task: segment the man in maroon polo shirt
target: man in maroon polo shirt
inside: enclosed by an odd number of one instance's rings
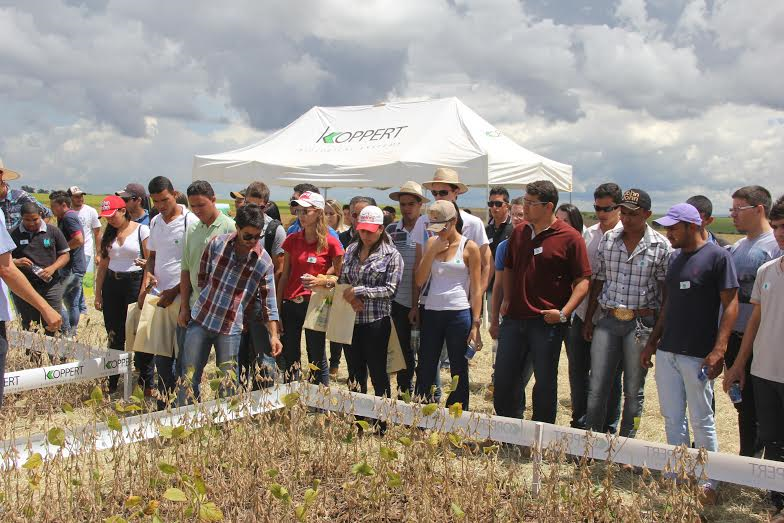
[[[554,213],[558,203],[558,192],[551,181],[536,181],[527,185],[524,200],[526,221],[518,225],[510,237],[505,264],[503,287],[505,296],[500,310],[503,320],[500,329],[494,380],[494,406],[498,415],[522,418],[525,406],[522,397],[524,364],[529,353],[533,359],[535,382],[533,393],[533,420],[554,423],[556,417],[558,364],[564,333],[571,315],[587,294],[591,272],[585,244],[580,233],[568,224],[556,218]]]

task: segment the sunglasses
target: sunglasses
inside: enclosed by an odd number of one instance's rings
[[[504,201],[500,201],[496,200],[497,201],[488,201],[487,203],[488,207],[494,207],[499,208],[508,203]]]
[[[439,196],[444,197],[450,194],[453,191],[447,190],[431,190],[431,194],[435,197]]]
[[[241,237],[243,241],[249,242],[252,241],[257,241],[261,238],[261,234],[255,234],[255,235],[247,233],[243,233]]]
[[[611,212],[617,209],[620,206],[616,205],[604,206],[605,207],[601,206],[594,205],[594,208],[596,212]]]

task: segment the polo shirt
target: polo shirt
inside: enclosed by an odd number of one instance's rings
[[[151,220],[150,231],[147,242],[148,250],[156,252],[154,272],[157,282],[157,289],[162,290],[168,290],[180,284],[181,262],[185,232],[190,224],[199,221],[185,206],[180,205],[182,213],[168,223],[164,219],[162,214],[158,214]]]
[[[134,220],[136,223],[149,226],[151,218],[149,213],[146,209],[144,213],[140,218]]]
[[[82,224],[79,218],[79,214],[76,210],[69,209],[65,214],[62,219],[59,219],[57,224],[67,241],[71,241],[76,235],[81,234],[84,236]],[[80,275],[85,274],[87,268],[84,251],[84,245],[70,251],[70,258],[69,262],[64,269]]]
[[[695,252],[686,253],[681,250],[677,257],[671,258],[665,281],[667,292],[667,302],[665,308],[665,326],[659,350],[703,359],[712,351],[718,331],[721,305],[721,291],[738,287],[736,271],[729,252],[713,243],[706,243]]]
[[[298,217],[288,228],[286,231],[286,234],[289,235],[293,234],[302,230],[302,226]],[[337,239],[339,239],[338,232],[333,229],[332,227],[328,227],[329,234],[333,236]]]
[[[181,265],[181,271],[189,271],[189,275],[192,289],[189,302],[190,307],[193,307],[201,290],[198,284],[198,276],[202,255],[207,244],[213,238],[220,235],[234,233],[236,229],[233,219],[223,213],[219,213],[213,224],[205,225],[201,220],[194,220],[193,224],[189,223],[183,244],[183,251]]]
[[[10,307],[9,292],[7,287],[4,281],[0,280],[0,322],[12,320],[12,312]],[[10,235],[5,227],[0,227],[0,254],[11,253],[15,250],[16,246],[13,241]],[[5,217],[2,210],[0,208],[0,224],[4,223]]]
[[[282,247],[285,252],[289,254],[289,264],[290,270],[287,282],[283,295],[284,299],[291,300],[301,296],[311,296],[311,291],[304,288],[301,278],[304,274],[316,275],[325,274],[332,265],[334,258],[344,256],[344,250],[339,240],[328,234],[326,248],[320,252],[316,252],[317,242],[311,243],[306,242],[304,230],[296,233],[289,235],[283,243]]]
[[[11,232],[11,238],[17,246],[12,255],[15,259],[27,257],[35,264],[43,268],[50,266],[55,263],[59,255],[70,251],[67,241],[59,228],[48,224],[42,218],[40,228],[32,233],[26,230],[22,221]],[[33,285],[41,285],[45,284],[29,269],[19,267]],[[53,277],[53,282],[61,278],[58,270]]]
[[[518,320],[540,318],[542,310],[561,309],[566,305],[572,293],[572,284],[578,278],[591,276],[591,271],[586,246],[581,234],[570,225],[561,220],[556,220],[551,226],[538,234],[534,233],[533,225],[526,221],[518,225],[510,237],[505,262],[505,270],[510,269],[515,273],[515,287],[506,317]]]

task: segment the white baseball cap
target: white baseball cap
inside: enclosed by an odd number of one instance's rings
[[[324,210],[325,206],[325,200],[321,194],[309,191],[305,191],[307,192],[302,193],[299,198],[291,201],[298,205],[304,207],[313,207]]]
[[[383,227],[384,221],[384,215],[382,210],[376,206],[367,206],[362,209],[359,215],[354,226],[356,230],[364,230],[372,232],[376,232],[381,227]]]
[[[82,190],[77,186],[72,186],[67,190],[68,194],[72,196],[75,195],[80,195],[85,194],[83,190]]]

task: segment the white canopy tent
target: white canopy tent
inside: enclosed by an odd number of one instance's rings
[[[549,179],[562,191],[572,191],[572,167],[549,159],[529,151],[508,138],[455,97],[417,102],[387,103],[368,106],[314,107],[287,126],[259,142],[240,149],[218,154],[194,156],[193,178],[217,182],[246,183],[259,179],[270,185],[291,186],[306,182],[322,187],[368,187],[384,189],[398,186],[407,180],[425,181],[430,179],[436,167],[445,166],[457,169],[462,183],[472,186],[504,185],[508,187],[524,185],[534,180]]]

